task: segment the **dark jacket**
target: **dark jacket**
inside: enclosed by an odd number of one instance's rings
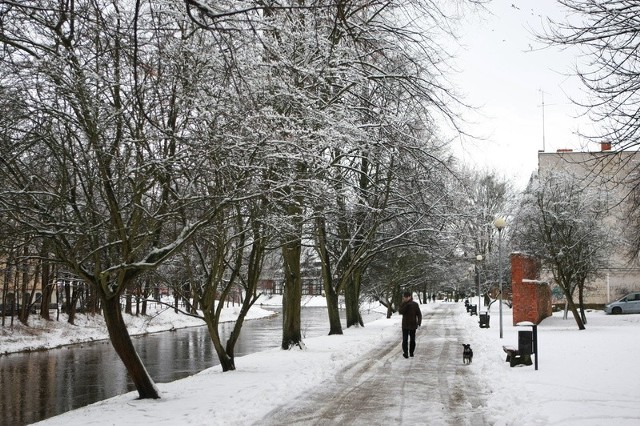
[[[399,313],[403,315],[402,324],[402,329],[416,330],[421,324],[422,316],[419,304],[412,300],[402,303],[399,308]]]

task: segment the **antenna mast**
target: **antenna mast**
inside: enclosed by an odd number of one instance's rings
[[[541,103],[542,111],[542,152],[545,152],[546,148],[545,135],[545,112],[544,93],[545,93],[541,88],[540,90],[542,98],[542,105]]]

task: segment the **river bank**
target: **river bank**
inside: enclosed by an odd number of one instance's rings
[[[9,318],[5,318],[5,326],[0,328],[0,356],[15,353],[47,350],[71,345],[108,339],[108,334],[102,315],[77,314],[74,325],[68,323],[68,315],[61,313],[58,320],[46,321],[36,315],[30,316],[28,326],[21,323],[14,317],[12,326]],[[135,336],[177,329],[204,325],[204,321],[194,317],[179,313],[166,305],[151,301],[147,308],[147,316],[124,315],[130,335]],[[263,318],[274,314],[268,307],[282,307],[282,296],[275,296],[267,297],[261,296],[248,313],[246,320]],[[240,308],[237,304],[224,307],[221,316],[221,322],[231,322],[237,320]],[[303,306],[327,306],[322,296],[305,296],[303,300]],[[172,302],[170,298],[163,301],[168,304]]]

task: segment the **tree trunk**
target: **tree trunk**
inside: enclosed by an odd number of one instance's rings
[[[71,294],[69,303],[68,308],[68,323],[71,324],[75,324],[75,321],[76,307],[80,291],[76,288]]]
[[[135,287],[135,315],[138,316],[141,314],[141,301],[142,285],[144,285],[140,282],[138,282]]]
[[[2,291],[2,299],[0,302],[3,308],[2,315],[0,315],[1,319],[1,324],[3,328],[5,325],[5,320],[7,316],[10,311],[8,307],[9,298],[7,297],[10,289],[9,285],[11,277],[12,265],[12,252],[10,251],[6,260],[6,268],[4,268],[3,280]]]
[[[402,290],[400,285],[399,284],[395,284],[393,288],[391,299],[393,302],[393,308],[394,306],[393,312],[397,312],[398,308],[400,305],[402,301]]]
[[[33,290],[29,290],[29,275],[30,263],[24,260],[22,262],[23,271],[21,275],[21,284],[19,293],[16,298],[20,304],[20,308],[18,314],[18,318],[23,325],[28,325],[28,321],[30,310],[30,305],[33,300]],[[23,250],[24,258],[28,259],[28,250],[26,245]],[[35,282],[38,278],[34,272],[34,288],[35,286]]]
[[[231,361],[232,365],[231,369],[235,370],[235,357],[234,353],[235,349],[235,345],[239,337],[246,315],[257,299],[257,297],[251,297],[247,296],[242,303],[239,315],[235,322],[234,327],[227,341],[225,351]],[[251,280],[248,292],[255,293],[251,289],[251,287],[257,286],[257,280]]]
[[[148,279],[144,281],[143,290],[143,295],[142,293],[143,298],[141,312],[142,316],[147,314],[147,300],[150,294],[150,284]]]
[[[360,282],[362,276],[359,268],[356,268],[352,274],[345,287],[345,302],[346,314],[347,328],[353,326],[364,326],[364,324],[359,309]]]
[[[63,312],[68,313],[68,320],[67,320],[69,324],[74,324],[76,308],[75,305],[77,301],[76,291],[72,291],[71,285],[71,281],[65,279],[64,286],[64,296],[65,298],[63,308]]]
[[[54,287],[53,283],[51,283],[51,266],[46,260],[43,264],[42,275],[42,294],[40,312],[41,317],[46,320],[50,320],[49,306],[51,302],[51,298],[53,293]]]
[[[158,399],[159,395],[158,390],[139,357],[132,342],[123,318],[118,297],[113,297],[108,299],[104,298],[103,303],[103,311],[105,320],[109,334],[110,340],[116,352],[124,364],[138,392],[140,399]]]
[[[250,309],[258,299],[257,292],[258,284],[260,280],[265,253],[265,247],[266,241],[262,236],[260,226],[254,226],[253,240],[247,268],[247,277],[246,284],[244,289],[246,293],[244,299],[240,293],[241,307],[238,317],[235,322],[234,327],[226,343],[226,353],[234,363],[235,357],[234,352],[236,343],[239,337],[246,316]]]
[[[94,315],[100,313],[100,300],[97,294],[95,287],[91,285],[87,287],[86,292],[87,296],[86,305],[87,312]]]
[[[197,291],[194,285],[190,290],[190,294],[192,303],[190,304],[190,308],[189,312],[192,314],[197,315],[198,313],[198,309],[200,308],[204,309],[204,307],[200,306],[199,305]]]
[[[578,285],[578,289],[579,305],[580,313],[583,324],[587,325],[587,319],[585,311],[584,300],[584,281]]]
[[[326,301],[330,326],[329,335],[339,334],[343,334],[339,313],[338,296],[333,284],[331,269],[331,264],[326,243],[326,229],[324,217],[319,216],[316,220],[316,227],[318,246],[318,250],[321,260],[321,268]]]
[[[53,287],[51,283],[52,271],[52,266],[48,260],[46,260],[46,244],[43,244],[41,255],[44,260],[41,263],[41,285],[42,293],[41,298],[40,313],[41,319],[50,320],[49,309]]]
[[[289,349],[296,345],[301,347],[302,340],[301,335],[301,292],[302,294],[301,283],[300,259],[301,253],[301,242],[299,238],[294,239],[286,242],[283,246],[284,274],[283,305],[283,326],[282,349]]]
[[[132,294],[129,292],[127,292],[125,299],[125,313],[132,315]]]
[[[203,312],[212,342],[217,355],[223,372],[235,370],[235,366],[234,357],[228,355],[223,345],[222,344],[218,329],[218,325],[219,321],[213,313],[211,309],[205,309]],[[218,302],[222,304],[222,301]]]
[[[339,311],[338,295],[331,286],[328,292],[325,289],[327,307],[328,311],[329,324],[330,326],[329,335],[339,335],[343,334],[343,331]]]
[[[575,319],[578,326],[579,330],[584,330],[585,328],[584,322],[583,322],[581,317],[575,305],[575,303],[571,300],[569,300],[568,303],[569,309],[572,313]]]
[[[562,286],[564,292],[567,303],[567,308],[571,311],[578,326],[579,330],[584,330],[585,326],[583,321],[574,302],[570,291],[568,291]]]

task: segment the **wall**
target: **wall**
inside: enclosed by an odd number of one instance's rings
[[[545,318],[552,315],[551,291],[549,285],[546,283],[539,281],[540,263],[534,258],[522,253],[511,253],[512,288],[513,320],[513,325],[526,321],[538,324]]]

